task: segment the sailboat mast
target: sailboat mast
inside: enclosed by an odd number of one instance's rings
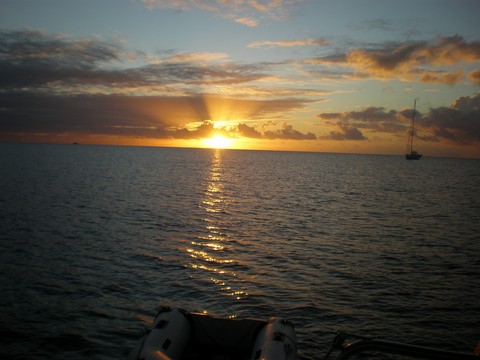
[[[415,121],[416,109],[416,105],[417,99],[415,99],[414,102],[414,108],[413,113],[412,124],[410,132],[409,140],[408,149],[407,148],[408,153],[411,153],[413,149],[413,144],[414,134]]]
[[[417,152],[413,150],[413,144],[415,133],[415,125],[416,105],[417,99],[415,99],[414,103],[414,107],[412,119],[412,124],[407,143],[407,151],[405,155],[406,159],[409,160],[416,160],[420,159],[423,155],[418,153]]]
[[[412,122],[411,137],[411,144],[410,149],[412,152],[413,148],[413,142],[415,134],[415,129],[414,131],[415,125],[415,121],[416,109],[416,105],[417,99],[415,99],[414,102],[414,106]]]

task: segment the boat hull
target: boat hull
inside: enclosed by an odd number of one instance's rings
[[[417,160],[421,159],[423,155],[421,154],[406,154],[405,157],[407,160]]]
[[[276,359],[295,360],[297,351],[295,332],[292,323],[282,318],[274,317],[267,321],[252,319],[223,319],[199,313],[188,312],[177,308],[162,307],[158,313],[153,323],[129,355],[128,360],[167,360],[171,359],[180,360],[202,359],[263,360]]]
[[[405,158],[408,160],[419,160],[423,155],[419,153],[416,151],[412,150],[412,151],[406,153]]]

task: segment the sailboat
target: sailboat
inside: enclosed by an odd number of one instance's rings
[[[419,160],[423,155],[414,150],[413,149],[413,144],[415,133],[414,127],[415,125],[416,105],[417,98],[416,100],[415,98],[414,105],[414,109],[413,113],[411,131],[410,129],[407,145],[406,153],[405,158],[408,160]]]

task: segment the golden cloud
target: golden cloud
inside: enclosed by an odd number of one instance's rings
[[[463,68],[465,64],[472,64],[480,61],[480,42],[467,42],[461,35],[436,39],[430,42],[424,41],[409,41],[401,43],[390,43],[382,44],[368,48],[358,48],[342,53],[307,60],[306,63],[319,65],[348,67],[353,68],[356,72],[354,76],[358,78],[374,77],[390,79],[395,78],[406,81],[414,81],[442,83],[451,85],[462,81],[464,77]],[[456,66],[454,70],[441,68]],[[475,72],[469,79],[476,80]]]
[[[479,83],[480,85],[480,69],[478,69],[471,72],[470,72],[469,76],[471,80],[475,83]]]

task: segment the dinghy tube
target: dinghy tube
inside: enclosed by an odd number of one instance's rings
[[[191,332],[191,327],[189,322],[181,310],[174,308],[163,307],[159,311],[151,327],[147,331],[137,346],[130,354],[129,360],[134,360],[138,359],[147,360],[163,360],[180,359],[189,340]]]
[[[251,359],[254,360],[259,360],[282,359],[291,360],[296,359],[297,350],[296,347],[296,334],[292,323],[284,318],[275,317],[270,319],[268,324],[263,327],[259,333],[256,339]]]

